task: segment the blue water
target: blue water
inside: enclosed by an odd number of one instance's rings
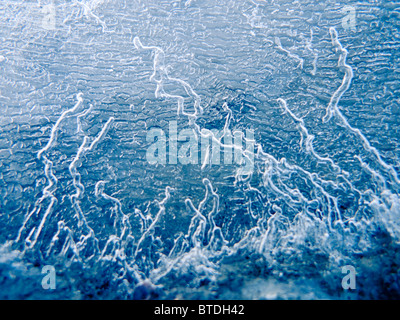
[[[164,1],[110,0],[48,1],[3,1],[0,5],[0,299],[400,299],[400,177],[400,99],[400,5],[390,1],[251,1]],[[246,138],[254,153],[244,144],[234,150],[253,169],[247,172],[239,162],[212,164],[210,151],[202,163],[149,163],[147,153],[153,142],[147,138],[152,129],[162,130],[169,139],[169,127],[175,121],[179,131],[186,129],[198,140],[209,136],[221,147],[226,144],[218,133],[254,131],[254,138]],[[55,289],[43,287],[43,266],[55,267]],[[344,265],[355,269],[354,288],[343,287]]]

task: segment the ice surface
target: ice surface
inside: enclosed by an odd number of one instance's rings
[[[399,94],[400,5],[390,1],[361,2],[269,1],[94,1],[47,1],[3,1],[0,5],[0,132],[0,273],[2,298],[85,299],[331,299],[399,298],[400,231]],[[202,164],[149,164],[146,158],[147,134],[153,127],[168,131],[173,120],[180,130],[186,129],[199,141],[206,138],[221,149],[230,147],[243,162],[213,164],[211,149],[207,149]],[[57,272],[57,288],[50,292],[41,287],[41,267],[52,264]],[[342,283],[344,265],[353,265],[357,272],[357,290],[343,290]],[[235,144],[227,136],[252,128],[255,137],[246,141],[253,149]],[[356,20],[349,20],[344,6],[355,8]],[[244,170],[244,162],[255,170]]]

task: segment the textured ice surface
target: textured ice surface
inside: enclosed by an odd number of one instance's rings
[[[400,251],[399,111],[400,6],[394,1],[349,2],[325,1],[140,1],[45,1],[2,1],[0,5],[0,297],[28,299],[199,299],[327,299],[400,298],[399,277]],[[243,175],[239,165],[181,164],[151,165],[146,161],[147,134],[152,127],[168,131],[170,121],[177,121],[179,129],[192,129],[198,138],[213,135],[212,128],[221,132],[254,129],[255,147],[252,175]],[[53,265],[57,272],[57,288],[49,291],[41,287],[43,265]],[[357,289],[343,290],[342,283],[344,265],[355,266]],[[346,5],[355,9],[355,21],[346,20],[351,11],[343,10]]]

